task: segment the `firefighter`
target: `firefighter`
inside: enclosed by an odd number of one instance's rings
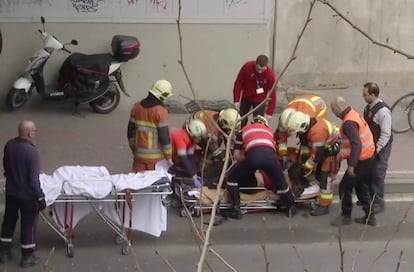
[[[198,145],[204,149],[206,148],[207,144],[209,144],[208,148],[208,152],[213,156],[211,157],[221,160],[224,158],[224,152],[220,148],[220,146],[223,141],[223,137],[217,127],[218,126],[224,133],[229,134],[232,128],[235,127],[236,131],[240,129],[240,116],[237,110],[233,108],[229,108],[218,111],[220,112],[210,110],[200,111],[194,113],[190,118],[194,119],[199,120],[205,124],[207,131],[209,137],[201,141]]]
[[[286,107],[282,112],[279,119],[278,126],[274,134],[275,140],[277,144],[278,150],[278,154],[281,159],[283,168],[286,169],[288,164],[287,151],[287,143],[288,137],[287,124],[290,119],[294,116],[296,112],[304,113],[308,115],[312,118],[317,117],[326,117],[327,112],[327,108],[326,104],[322,98],[318,96],[311,94],[306,94],[295,97],[292,101],[288,103]]]
[[[185,121],[183,128],[172,128],[170,131],[170,136],[173,152],[173,164],[168,171],[176,175],[181,175],[187,177],[191,177],[193,182],[193,186],[197,188],[202,186],[201,179],[197,172],[197,159],[194,153],[198,142],[200,142],[208,136],[206,126],[200,120],[190,119]]]
[[[139,102],[135,104],[131,111],[128,126],[127,134],[129,145],[134,156],[133,166],[132,168],[133,172],[138,172],[148,170],[155,170],[155,164],[160,160],[165,159],[172,165],[172,152],[169,135],[169,114],[164,104],[165,100],[173,95],[171,83],[166,80],[157,80],[148,91],[148,96]]]
[[[339,128],[323,117],[312,118],[308,115],[298,111],[289,121],[287,125],[288,130],[298,134],[301,141],[305,141],[307,144],[301,143],[301,149],[306,149],[306,152],[299,152],[309,154],[301,168],[296,169],[302,172],[306,176],[310,175],[314,171],[315,179],[319,182],[320,190],[320,199],[318,207],[311,210],[310,214],[313,216],[321,216],[329,213],[329,207],[332,203],[333,197],[332,186],[332,182],[339,168],[337,157],[340,150],[340,133]]]
[[[229,174],[227,182],[227,189],[230,196],[232,207],[223,211],[221,215],[237,219],[241,219],[239,185],[243,185],[244,182],[254,175],[257,170],[262,170],[270,179],[273,184],[273,188],[277,188],[277,192],[280,197],[282,205],[289,209],[294,205],[294,197],[286,181],[280,164],[277,158],[275,144],[272,131],[268,126],[268,122],[266,118],[260,115],[256,115],[250,124],[245,126],[236,138],[234,156],[238,162]]]
[[[330,223],[335,226],[342,225],[347,225],[352,223],[351,215],[353,206],[352,194],[354,189],[365,213],[363,217],[354,219],[355,222],[365,224],[372,226],[376,226],[376,218],[370,207],[372,200],[369,188],[371,179],[371,174],[374,164],[374,160],[375,146],[372,133],[366,121],[347,103],[343,97],[338,96],[332,100],[331,107],[334,114],[339,118],[343,120],[341,128],[341,134],[342,142],[340,154],[342,160],[347,160],[347,169],[339,185],[339,193],[341,200],[341,207],[342,213]]]

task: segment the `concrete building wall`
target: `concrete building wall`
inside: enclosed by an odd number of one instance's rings
[[[270,55],[274,61],[275,71],[279,74],[291,55],[297,36],[303,25],[309,6],[309,0],[276,0],[276,12],[269,12],[277,19],[269,18],[268,24],[182,24],[184,63],[193,87],[201,99],[232,99],[232,88],[234,79],[242,64],[262,53]],[[297,58],[291,65],[280,82],[282,86],[316,87],[323,86],[360,85],[367,80],[377,81],[381,86],[399,86],[409,88],[414,85],[414,62],[385,48],[376,46],[333,13],[329,7],[317,1],[312,15],[312,19],[300,43],[296,54]],[[80,45],[71,48],[75,51],[86,53],[101,53],[110,51],[110,42],[113,35],[122,34],[137,36],[142,44],[140,56],[122,66],[126,86],[132,97],[128,99],[122,98],[121,106],[129,107],[137,100],[144,96],[153,81],[164,77],[172,82],[176,94],[174,98],[186,103],[182,96],[193,97],[180,65],[176,62],[180,57],[178,33],[176,24],[149,24],[55,23],[47,23],[47,31],[54,34],[62,41],[78,40]],[[384,0],[330,0],[333,5],[359,27],[376,40],[407,52],[414,54],[414,18],[412,14],[414,7],[414,1],[398,0],[394,1]],[[41,27],[40,23],[1,23],[4,40],[3,52],[0,56],[1,67],[0,80],[0,99],[4,99],[15,78],[20,74],[32,53],[41,46],[41,41],[33,33]],[[49,83],[55,80],[58,70],[66,55],[56,51],[44,70]]]

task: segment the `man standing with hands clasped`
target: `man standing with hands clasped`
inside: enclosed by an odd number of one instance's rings
[[[34,251],[36,246],[36,228],[38,216],[40,211],[46,208],[46,204],[43,192],[40,186],[39,176],[40,170],[40,159],[38,151],[32,141],[35,135],[36,129],[34,122],[26,120],[21,122],[18,127],[18,136],[8,141],[4,148],[3,166],[6,179],[6,184],[5,209],[0,238],[0,263],[6,263],[12,257],[11,248],[13,236],[18,218],[20,213],[21,228],[20,229],[20,241],[22,258],[20,264],[21,267],[27,267],[32,266],[38,263],[39,258],[34,255]]]
[[[385,208],[384,197],[384,182],[388,165],[388,160],[391,153],[393,138],[391,128],[391,112],[389,108],[379,97],[379,88],[377,84],[372,82],[369,82],[363,85],[363,97],[367,104],[364,110],[364,118],[368,124],[373,134],[374,142],[376,146],[374,165],[372,175],[372,179],[370,185],[370,192],[373,198],[372,211],[374,213],[378,213],[383,212]]]
[[[244,64],[240,70],[234,83],[233,96],[233,102],[239,110],[239,114],[242,116],[265,100],[275,82],[275,76],[273,70],[268,64],[268,57],[264,55],[259,55],[256,59],[256,61],[249,61]],[[258,108],[253,114],[253,116],[262,115],[269,121],[274,112],[276,104],[276,85],[270,96],[270,100]],[[247,117],[241,122],[241,127],[244,127],[247,123]]]

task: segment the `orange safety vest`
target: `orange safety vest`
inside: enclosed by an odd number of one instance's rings
[[[259,146],[266,146],[272,148],[276,152],[275,143],[273,137],[273,133],[270,128],[269,128],[263,124],[259,123],[254,123],[243,127],[242,131],[243,147],[244,151],[247,153],[251,148]]]
[[[365,160],[371,158],[374,154],[375,150],[375,146],[372,133],[368,125],[365,120],[361,117],[359,113],[352,109],[344,116],[343,123],[347,121],[355,121],[358,125],[359,131],[358,131],[360,139],[361,145],[361,151],[359,155],[359,160]],[[350,155],[351,149],[351,145],[349,140],[343,132],[341,128],[342,143],[341,148],[340,154],[341,152],[341,159],[348,159]]]
[[[314,95],[310,94],[306,94],[295,97],[292,101],[287,104],[286,109],[295,109],[295,110],[306,114],[310,116],[310,118],[314,118],[321,117],[325,118],[327,114],[327,108],[326,104],[323,99],[319,96]],[[278,154],[281,156],[285,156],[287,153],[287,140],[288,136],[287,132],[287,128],[282,128],[280,120],[277,127],[275,138],[277,143],[278,149]]]

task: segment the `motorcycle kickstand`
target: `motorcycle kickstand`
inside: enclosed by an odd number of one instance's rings
[[[85,118],[85,117],[81,112],[79,107],[80,103],[75,102],[73,105],[72,111],[72,115],[77,115],[83,118]]]

